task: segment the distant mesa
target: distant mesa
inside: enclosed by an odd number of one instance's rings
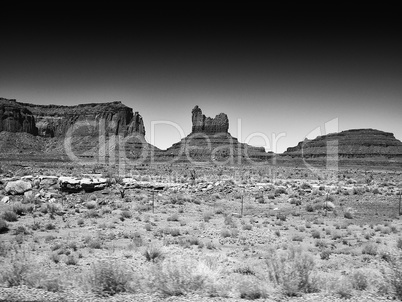
[[[125,152],[130,156],[138,157],[142,155],[144,149],[156,148],[145,142],[145,128],[141,115],[118,101],[106,103],[91,103],[72,106],[48,105],[38,105],[27,103],[20,103],[13,99],[0,98],[0,138],[1,142],[0,151],[4,153],[13,153],[17,150],[23,153],[52,153],[66,156],[63,143],[66,136],[71,134],[71,143],[74,154],[91,158],[101,154],[107,155],[109,151],[118,152],[119,148],[115,145],[103,144],[103,140],[108,143],[111,136],[118,136],[124,140]],[[30,137],[24,134],[34,135],[34,137]]]
[[[45,137],[64,137],[69,129],[75,124],[84,126],[75,130],[74,135],[98,135],[99,131],[110,133],[128,135],[133,133],[137,133],[143,136],[145,135],[145,130],[142,118],[137,111],[134,114],[132,109],[119,102],[82,104],[74,106],[46,105],[38,105],[26,103],[20,103],[15,100],[11,99],[0,98],[0,131],[19,132],[24,132]],[[98,128],[104,126],[104,130]]]
[[[297,146],[288,148],[281,156],[289,159],[324,160],[333,155],[331,154],[336,154],[341,164],[354,163],[364,163],[368,161],[375,162],[379,165],[381,164],[394,163],[402,161],[402,142],[396,139],[392,133],[382,131],[373,129],[354,129],[320,136],[314,139],[299,142]]]

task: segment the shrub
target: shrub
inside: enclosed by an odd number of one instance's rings
[[[304,238],[303,236],[299,235],[295,234],[297,235],[295,235],[292,237],[292,241],[297,241],[302,242]]]
[[[348,219],[353,219],[353,214],[349,211],[348,211],[344,213],[344,217]]]
[[[13,204],[12,211],[16,214],[20,216],[24,215],[26,213],[26,209],[24,205],[19,202]]]
[[[275,196],[278,196],[282,194],[287,194],[287,192],[285,188],[281,187],[277,188],[276,188],[274,192]]]
[[[292,246],[284,253],[280,254],[274,250],[270,253],[266,262],[270,281],[276,285],[281,287],[286,295],[291,296],[297,295],[299,293],[309,293],[317,290],[316,283],[312,277],[315,267],[314,259],[311,254],[305,252],[300,248],[296,248]]]
[[[237,286],[240,294],[240,298],[243,299],[251,300],[262,299],[266,298],[269,296],[264,284],[258,279],[254,277],[250,277],[246,279],[239,282]]]
[[[372,256],[376,256],[378,251],[378,247],[377,244],[373,243],[374,242],[369,242],[364,246],[362,250],[362,254],[367,254]]]
[[[102,244],[103,246],[101,239],[99,238],[92,239],[91,237],[88,237],[84,240],[88,246],[89,247],[95,249],[102,249]]]
[[[32,274],[35,270],[33,264],[27,259],[25,254],[18,253],[11,258],[10,262],[6,266],[2,267],[1,277],[3,282],[5,282],[8,287],[11,287],[25,285],[33,285],[32,278]]]
[[[173,214],[167,218],[167,221],[179,221],[179,217],[177,213],[175,213]]]
[[[209,221],[212,217],[213,216],[213,212],[209,211],[204,213],[203,214],[203,218],[204,222],[209,222]]]
[[[320,254],[321,259],[324,260],[329,260],[331,254],[332,254],[331,250],[327,249],[323,250]]]
[[[99,212],[98,214],[97,210],[93,209],[91,209],[84,213],[85,218],[96,218],[100,217]]]
[[[402,237],[399,237],[397,241],[397,248],[402,250]]]
[[[245,230],[252,230],[252,225],[250,224],[245,224],[247,225],[243,225],[242,229]]]
[[[156,262],[159,260],[163,260],[164,256],[164,254],[160,248],[156,246],[150,246],[146,248],[143,254],[145,256],[146,260],[152,262]]]
[[[332,234],[332,239],[334,240],[341,239],[342,237],[341,233],[338,231],[334,231]]]
[[[328,245],[326,241],[322,240],[316,240],[315,245],[317,247],[321,249],[323,248],[327,248]]]
[[[186,295],[190,293],[194,293],[202,290],[206,287],[208,278],[209,278],[208,274],[213,274],[210,270],[206,269],[203,271],[198,269],[199,265],[196,261],[179,258],[172,258],[164,261],[151,268],[150,275],[151,275],[149,287],[166,296],[179,296]]]
[[[11,211],[5,211],[2,216],[4,220],[8,221],[9,222],[14,222],[18,220],[18,217],[16,213]]]
[[[231,232],[227,229],[222,229],[221,234],[222,237],[225,238],[226,238],[231,236]]]
[[[99,296],[111,296],[119,293],[132,291],[131,283],[133,280],[133,274],[128,272],[125,267],[121,264],[115,261],[100,261],[92,265],[91,269],[88,274],[86,279],[90,288],[90,290]]]
[[[277,220],[278,219],[281,221],[286,221],[286,217],[287,219],[286,215],[282,214],[278,214],[277,216]]]
[[[14,235],[20,235],[18,234],[26,235],[30,234],[28,230],[23,226],[18,226],[14,231]]]
[[[351,279],[352,285],[354,289],[362,291],[367,289],[369,284],[368,281],[367,274],[361,271],[357,270],[358,271],[353,272],[350,277]]]
[[[309,203],[306,207],[306,211],[309,212],[314,212],[314,207],[310,204]]]
[[[51,223],[49,223],[45,225],[45,229],[48,230],[54,230],[56,228],[55,224]]]
[[[2,234],[8,232],[9,228],[6,221],[5,220],[0,218],[0,234]]]
[[[89,200],[91,201],[87,201],[85,204],[85,205],[87,209],[95,209],[98,205],[96,201],[96,200]],[[95,198],[96,199],[96,195]]]
[[[123,219],[128,219],[132,217],[132,213],[129,211],[127,210],[125,210],[121,212],[120,217],[125,218]]]
[[[317,230],[313,230],[311,234],[312,234],[312,238],[317,239],[319,239],[321,236],[320,232]]]
[[[78,261],[76,257],[73,257],[75,256],[71,254],[69,255],[68,256],[65,262],[67,266],[68,265],[77,265]]]

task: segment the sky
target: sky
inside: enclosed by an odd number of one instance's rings
[[[129,17],[125,14],[114,19],[102,16],[87,18],[54,14],[46,18],[35,16],[3,21],[0,30],[0,97],[13,98],[20,102],[43,104],[75,105],[84,103],[120,101],[142,115],[145,125],[147,141],[164,150],[191,132],[191,110],[197,104],[206,116],[214,117],[223,111],[229,118],[229,132],[241,141],[280,153],[307,137],[313,138],[318,134],[326,134],[325,124],[337,119],[337,127],[331,126],[329,132],[360,128],[371,128],[394,133],[397,139],[402,140],[402,44],[396,18],[369,14],[342,16],[294,16],[260,13],[257,9],[238,14],[205,13],[178,18],[169,14],[155,16],[138,10]]]

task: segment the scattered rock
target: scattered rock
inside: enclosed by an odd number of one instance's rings
[[[32,189],[32,186],[30,182],[25,181],[21,180],[16,180],[18,181],[12,181],[8,182],[4,190],[8,194],[15,195],[19,194],[17,195],[25,194],[23,193]]]

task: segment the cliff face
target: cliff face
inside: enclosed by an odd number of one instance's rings
[[[294,157],[312,157],[314,158],[327,156],[327,153],[336,152],[333,145],[335,143],[338,147],[338,156],[341,158],[367,158],[379,156],[389,158],[398,157],[402,157],[402,142],[396,139],[392,133],[385,132],[373,129],[354,129],[352,130],[344,131],[339,133],[335,133],[318,137],[312,140],[308,140],[301,142],[295,147],[288,148],[284,155],[290,155]]]
[[[192,111],[192,121],[193,125],[192,128],[192,133],[203,133],[207,134],[226,133],[228,132],[229,125],[229,121],[227,115],[223,113],[221,113],[214,118],[207,117],[203,114],[201,109],[196,105]]]
[[[145,130],[142,118],[137,111],[134,115],[132,109],[119,102],[87,104],[72,106],[42,105],[37,105],[25,103],[21,103],[11,100],[0,98],[0,131],[23,132],[46,137],[64,137],[69,130],[74,132],[75,136],[97,135],[101,132],[128,135],[133,133],[137,133],[143,136],[145,135]]]
[[[0,97],[0,131],[17,132],[25,132],[30,134],[37,135],[38,134],[38,130],[35,124],[35,120],[33,114],[26,108],[13,100],[8,100]]]

